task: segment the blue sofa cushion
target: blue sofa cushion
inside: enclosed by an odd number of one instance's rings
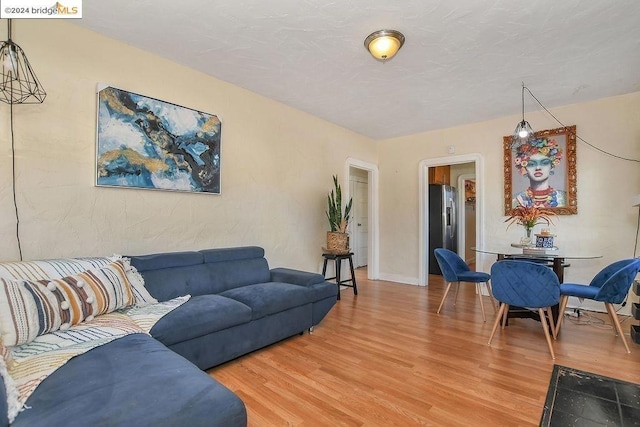
[[[314,284],[321,283],[325,281],[324,277],[320,274],[285,268],[275,268],[270,270],[271,277],[271,281],[288,283],[306,286],[310,286]]]
[[[204,264],[210,279],[208,286],[208,293],[220,293],[230,289],[258,283],[270,282],[270,275],[267,261],[263,258],[253,258],[251,259],[226,261],[217,263],[208,263]]]
[[[192,251],[188,252],[181,252],[163,253],[134,256],[127,256],[131,258],[131,264],[140,272],[177,267],[186,267],[205,263],[204,262],[204,256],[199,252]]]
[[[19,414],[11,427],[40,425],[45,426],[192,426],[246,426],[247,420],[246,410],[242,401],[229,390],[192,364],[146,334],[132,334],[91,350],[71,360],[44,380],[25,403],[29,408]]]
[[[252,311],[252,319],[257,319],[292,308],[304,305],[313,301],[313,292],[306,287],[284,283],[276,282],[263,283],[245,286],[229,290],[221,293],[220,295],[236,300],[250,307]]]
[[[312,294],[312,301],[316,302],[328,298],[333,297],[337,297],[338,289],[337,284],[330,282],[325,282],[312,285],[308,287],[309,290]]]
[[[199,251],[203,256],[205,263],[214,263],[247,259],[260,258],[264,258],[265,252],[263,248],[255,246],[245,246],[243,247],[223,248],[207,249]]]
[[[324,299],[337,296],[338,288],[335,283],[327,282],[324,277],[320,274],[285,268],[275,268],[271,270],[271,282],[281,282],[299,285],[306,287],[312,292],[312,301],[316,302]]]
[[[270,276],[269,267],[267,261],[264,257],[265,253],[263,248],[255,246],[248,246],[246,247],[208,249],[199,251],[203,256],[205,264],[211,277],[215,279],[211,283],[210,293],[219,293],[229,289],[251,284],[267,282],[270,281]]]
[[[156,270],[140,271],[145,281],[145,286],[151,295],[159,301],[165,301],[188,294],[193,296],[207,294],[212,280],[207,271],[204,264],[189,266],[176,266],[169,268],[164,268]],[[134,261],[132,257],[132,265]]]
[[[167,346],[199,337],[250,321],[252,314],[252,309],[238,301],[218,295],[202,295],[193,297],[184,304],[167,314],[154,325],[150,332],[152,336]]]
[[[165,301],[183,295],[189,294],[193,296],[219,293],[226,290],[250,284],[261,283],[270,281],[270,275],[268,263],[264,256],[264,249],[257,247],[241,247],[235,248],[208,249],[197,252],[162,253],[138,256],[130,256],[132,265],[139,271],[145,280],[146,287],[151,295],[160,301]]]

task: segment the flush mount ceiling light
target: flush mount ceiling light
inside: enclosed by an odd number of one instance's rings
[[[8,21],[8,40],[3,42],[0,46],[0,63],[1,69],[0,92],[0,101],[10,104],[33,104],[42,103],[46,97],[46,93],[36,76],[23,50],[11,40],[11,18]]]
[[[529,123],[525,119],[525,105],[524,101],[525,89],[528,90],[522,82],[522,120],[517,126],[514,131],[511,148],[514,150],[534,138],[535,133]]]
[[[367,37],[364,42],[365,47],[375,59],[385,62],[393,57],[404,44],[405,38],[403,34],[395,30],[380,30],[374,32]]]

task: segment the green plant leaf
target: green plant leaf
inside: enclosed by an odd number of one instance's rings
[[[351,197],[345,206],[344,215],[342,213],[342,194],[341,187],[338,180],[338,175],[333,175],[334,188],[327,197],[327,202],[328,208],[326,212],[331,231],[344,231],[349,220],[353,201]]]

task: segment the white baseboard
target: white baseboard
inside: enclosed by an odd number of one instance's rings
[[[379,280],[389,281],[394,282],[405,284],[414,285],[419,285],[419,281],[418,278],[391,274],[379,273]]]

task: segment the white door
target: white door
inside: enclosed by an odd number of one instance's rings
[[[356,206],[354,221],[354,231],[356,235],[356,240],[355,244],[357,245],[355,253],[355,268],[368,265],[368,187],[367,183],[359,182],[355,182],[354,203]]]

